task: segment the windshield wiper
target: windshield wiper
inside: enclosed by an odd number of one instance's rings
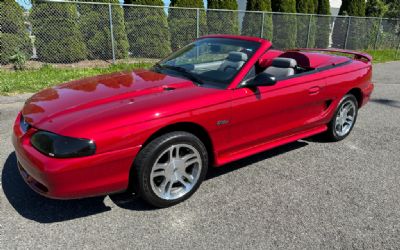
[[[155,65],[156,68],[164,69],[163,68],[175,71],[181,73],[183,76],[196,83],[199,85],[205,84],[204,83],[204,82],[196,76],[189,72],[184,68],[183,67],[167,65],[163,64],[157,63]]]

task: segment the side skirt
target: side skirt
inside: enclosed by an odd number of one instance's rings
[[[239,151],[233,154],[223,156],[217,159],[215,166],[218,167],[228,163],[234,161],[268,150],[279,146],[305,138],[321,133],[327,130],[327,125],[323,125],[288,136],[277,139],[273,141],[269,141],[244,150]]]

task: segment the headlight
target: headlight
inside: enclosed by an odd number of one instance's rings
[[[26,130],[29,130],[30,126],[25,120],[25,119],[21,114],[20,119],[20,127],[21,129],[24,133],[28,131]]]
[[[46,155],[57,158],[62,158],[79,157],[93,155],[95,152],[96,147],[93,141],[85,139],[81,139],[69,137],[62,136],[52,133],[44,131],[40,131],[31,136],[31,143],[37,150]]]

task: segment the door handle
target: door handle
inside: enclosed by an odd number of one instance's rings
[[[320,91],[320,87],[316,86],[309,88],[309,95],[315,95],[319,93]]]

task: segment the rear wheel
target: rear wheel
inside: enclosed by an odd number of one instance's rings
[[[353,128],[357,118],[358,112],[358,103],[356,98],[353,95],[349,94],[344,96],[340,102],[335,112],[334,116],[328,125],[328,130],[326,134],[329,140],[334,141],[338,141],[342,140],[348,136]]]
[[[134,165],[136,173],[135,179],[137,190],[140,196],[149,203],[157,207],[166,207],[174,205],[190,197],[198,189],[206,174],[208,166],[208,160],[207,151],[203,143],[195,135],[185,132],[172,132],[161,136],[153,140],[141,150],[136,159]]]

